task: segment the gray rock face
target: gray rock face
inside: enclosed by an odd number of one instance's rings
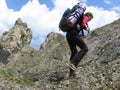
[[[87,59],[86,58],[93,61],[97,63],[99,63],[103,64],[108,63],[112,61],[116,60],[120,58],[120,19],[116,21],[103,27],[93,31],[94,32],[90,32],[92,33],[88,36],[86,42],[87,40],[87,44],[89,47],[89,51],[85,58],[83,59]]]
[[[64,36],[63,36],[60,34],[54,33],[52,32],[48,34],[46,40],[41,44],[40,49],[40,50],[44,49],[48,49],[52,48],[55,44],[60,43],[61,39],[64,40],[65,39]]]
[[[26,45],[29,45],[31,41],[32,37],[32,33],[30,29],[28,27],[27,29],[27,24],[22,22],[19,18],[15,23],[13,27],[8,31],[4,32],[2,36],[0,38],[0,62],[1,60],[4,64],[5,63],[7,62],[7,58],[12,54],[16,53],[17,52],[23,47]]]

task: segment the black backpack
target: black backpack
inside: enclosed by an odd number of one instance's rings
[[[62,32],[67,32],[71,27],[68,26],[66,21],[67,21],[68,18],[71,12],[71,9],[69,8],[67,8],[64,12],[62,17],[59,23],[59,26],[60,30],[64,31]]]

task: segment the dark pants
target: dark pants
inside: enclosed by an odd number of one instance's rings
[[[69,30],[71,31],[67,32],[66,36],[68,44],[70,48],[71,52],[70,62],[74,64],[75,66],[76,67],[77,67],[79,63],[85,54],[87,53],[88,49],[88,48],[84,41],[80,36],[78,31],[76,30]],[[80,51],[78,51],[76,46],[78,46],[80,49]],[[71,69],[70,71],[72,71]]]

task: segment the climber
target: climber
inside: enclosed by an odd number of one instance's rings
[[[68,65],[70,69],[69,77],[73,77],[77,75],[76,74],[75,72],[77,72],[77,67],[79,63],[85,54],[87,53],[88,49],[88,48],[84,41],[82,37],[80,37],[79,32],[83,29],[87,31],[91,30],[90,29],[88,25],[87,24],[90,20],[91,22],[92,17],[93,19],[93,14],[91,12],[87,12],[82,16],[84,17],[79,17],[81,18],[77,21],[76,28],[71,28],[71,30],[69,30],[66,34],[67,41],[71,51],[70,63],[66,65]],[[76,46],[78,46],[81,50],[79,51],[78,52]]]

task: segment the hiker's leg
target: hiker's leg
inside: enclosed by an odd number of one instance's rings
[[[72,39],[71,34],[69,32],[66,36],[69,47],[71,51],[70,61],[71,61],[77,52],[77,50],[76,45]]]
[[[77,67],[77,66],[86,53],[87,53],[88,49],[88,48],[84,41],[81,37],[80,38],[78,34],[75,39],[75,42],[78,47],[79,45],[79,47],[81,50],[76,54],[72,60],[72,63],[74,63],[76,67]]]
[[[71,61],[77,52],[77,50],[76,45],[68,40],[67,39],[69,46],[69,47],[71,51],[70,61]]]
[[[70,61],[71,63],[71,61],[77,52],[77,49],[75,44],[72,40],[71,34],[72,32],[71,33],[67,33],[66,37],[67,39],[67,41],[71,51]],[[75,76],[75,74],[74,70],[70,68],[69,78],[70,77]]]

